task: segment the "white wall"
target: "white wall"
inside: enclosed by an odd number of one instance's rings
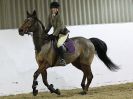
[[[113,72],[109,71],[101,61],[96,57],[95,57],[93,62],[92,65],[92,69],[94,76],[94,78],[91,84],[91,87],[112,84],[129,82],[133,82],[133,64],[132,60],[133,52],[133,38],[132,40],[133,34],[133,28],[132,30],[133,23],[127,23],[123,24],[119,24],[97,25],[90,25],[76,26],[68,27],[71,32],[70,35],[71,37],[78,36],[83,36],[87,38],[95,37],[99,38],[103,40],[107,43],[108,49],[108,56],[117,64],[122,68],[117,72]],[[18,35],[18,34],[17,30],[0,30],[0,95],[4,95],[20,93],[31,92],[32,90],[31,88],[32,84],[33,74],[37,68],[37,65],[35,61],[34,51],[34,47],[33,45],[31,36],[26,35],[23,37]],[[56,88],[63,89],[80,88],[80,85],[82,77],[82,72],[78,70],[70,64],[65,67],[60,67],[52,68],[48,69],[48,82],[53,83]],[[46,91],[47,89],[43,84],[40,76],[39,79],[39,85],[38,87],[40,91]]]

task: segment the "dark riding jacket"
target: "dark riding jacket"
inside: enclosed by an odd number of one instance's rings
[[[47,24],[46,29],[47,34],[53,25],[54,30],[53,35],[55,36],[59,36],[59,33],[64,30],[65,27],[62,20],[61,21],[61,16],[59,12],[58,13],[58,14],[54,16],[52,16],[52,14],[49,15]]]

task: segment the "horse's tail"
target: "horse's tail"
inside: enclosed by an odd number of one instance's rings
[[[93,43],[98,56],[108,68],[109,69],[112,71],[115,71],[119,69],[119,67],[115,65],[107,55],[106,53],[107,51],[107,46],[105,42],[97,38],[90,38],[89,40]]]

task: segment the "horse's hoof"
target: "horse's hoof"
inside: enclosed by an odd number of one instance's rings
[[[38,83],[37,81],[33,81],[33,83],[35,86],[39,84]]]
[[[81,84],[82,89],[84,90],[85,88],[85,84]]]
[[[53,92],[54,94],[55,89],[53,88],[53,84],[50,84],[48,88],[52,94]]]
[[[83,91],[78,94],[85,95],[88,93],[86,91]]]
[[[51,85],[49,86],[53,88],[54,87],[53,84],[49,84]]]
[[[55,92],[57,95],[61,95],[60,90],[58,89],[56,89]]]
[[[38,90],[33,90],[33,95],[36,96],[37,96],[38,92]]]

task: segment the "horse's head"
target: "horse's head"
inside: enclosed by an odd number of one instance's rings
[[[27,17],[24,21],[23,23],[18,30],[20,35],[23,36],[25,34],[29,34],[29,32],[34,32],[36,30],[35,26],[36,28],[37,19],[38,21],[37,15],[35,10],[34,9],[33,13],[29,13],[27,10]]]

